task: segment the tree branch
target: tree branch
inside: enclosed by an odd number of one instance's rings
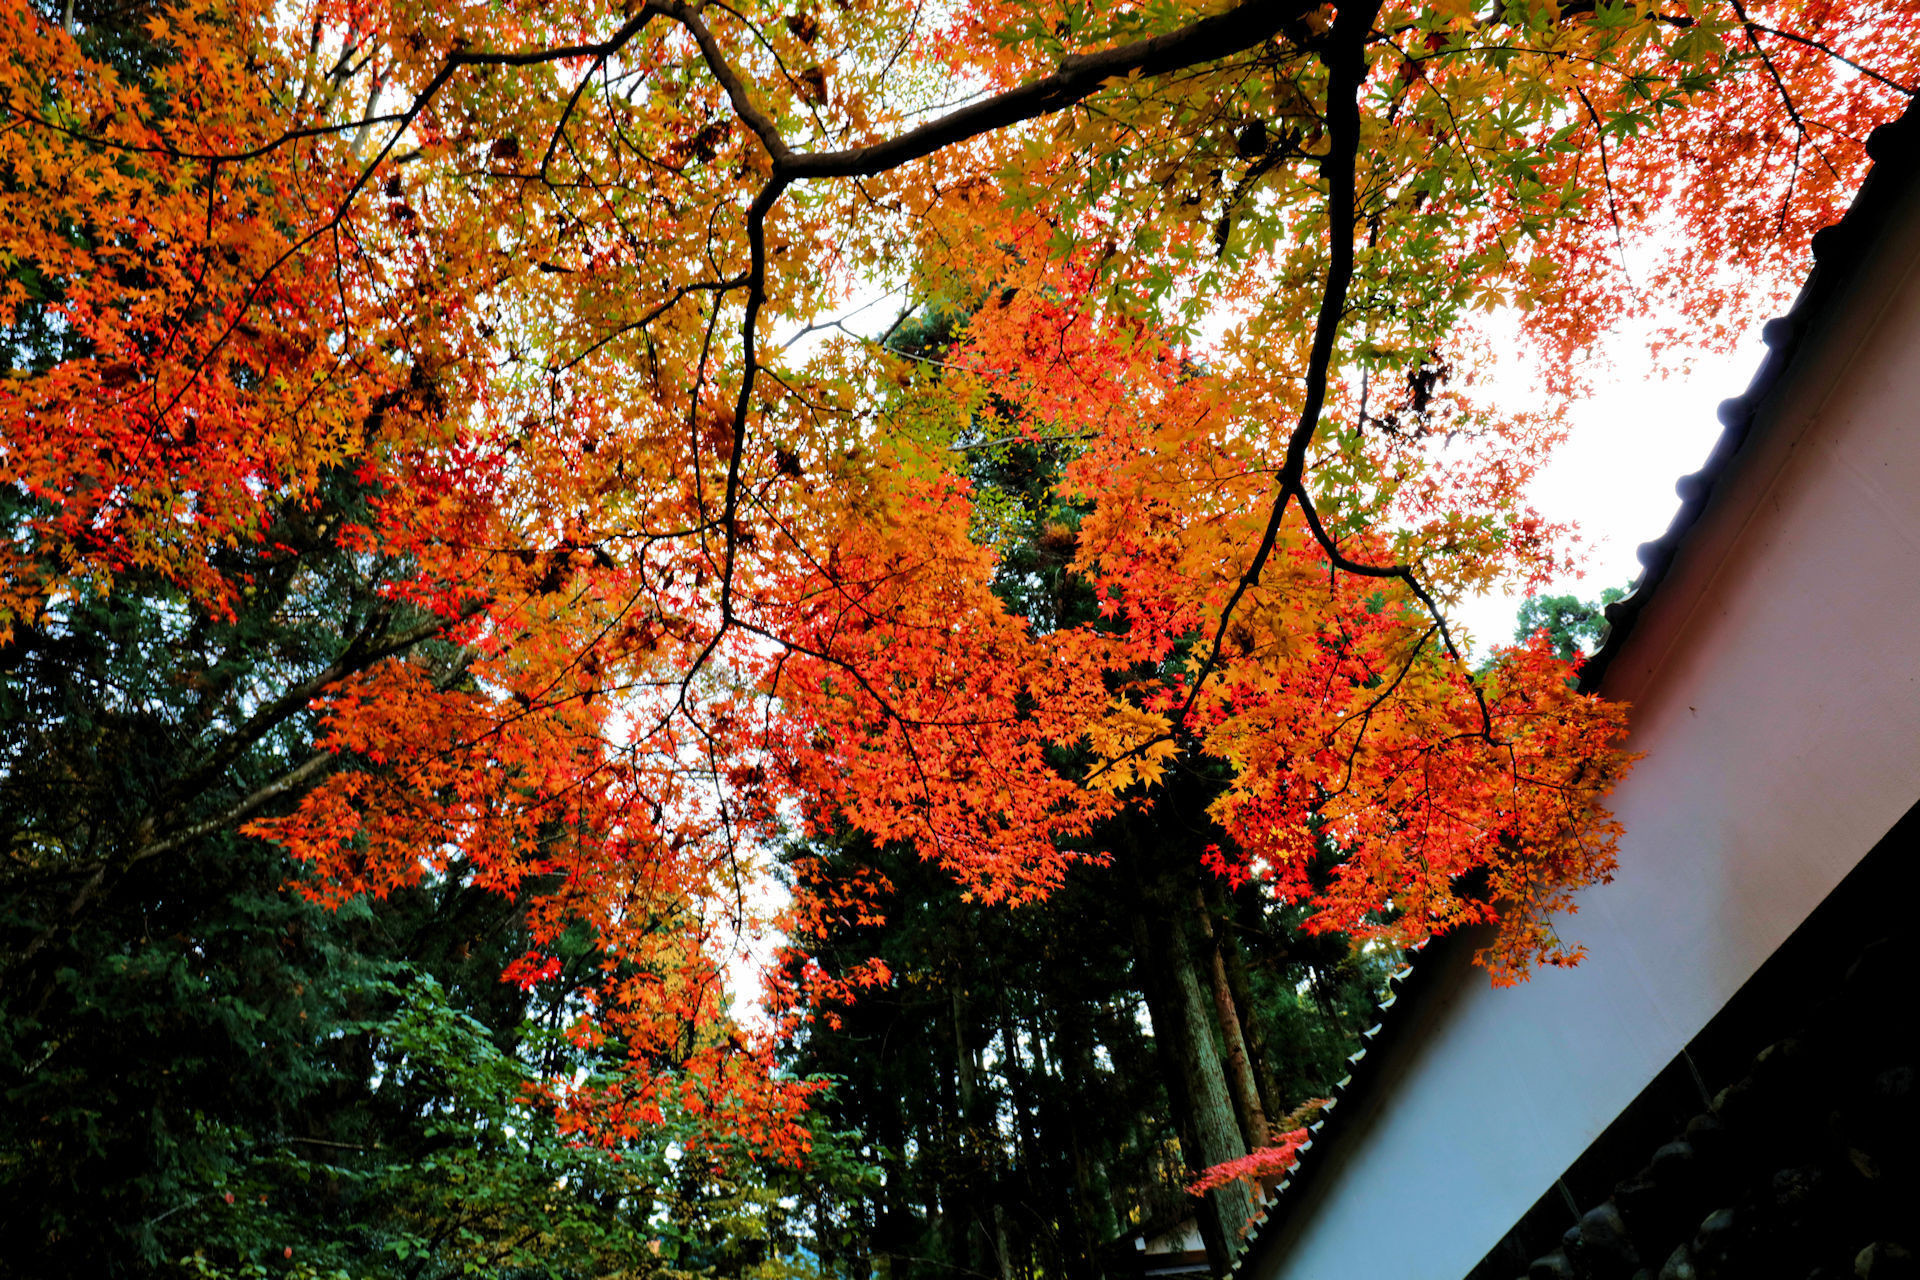
[[[1355,263],[1357,162],[1360,143],[1359,95],[1366,79],[1366,41],[1382,0],[1365,0],[1338,11],[1325,57],[1330,71],[1326,119],[1330,146],[1321,168],[1328,181],[1329,265],[1306,370],[1304,401],[1277,479],[1277,490],[1264,533],[1253,557],[1224,606],[1207,653],[1176,719],[1185,720],[1209,676],[1219,663],[1232,613],[1249,590],[1256,585],[1276,546],[1289,500],[1301,492],[1308,449],[1316,432],[1325,399],[1335,346]]]
[[[1808,125],[1803,118],[1771,55],[1759,40],[1759,27],[1749,16],[1741,0],[1731,0],[1731,5],[1740,21],[1751,45],[1759,57],[1778,92],[1782,103],[1796,127],[1802,139],[1810,141],[1811,137]],[[1832,173],[1837,171],[1816,144],[1815,153]]]
[[[1817,51],[1880,84],[1910,97],[1920,95],[1920,88],[1902,84],[1840,53],[1829,45],[1814,39],[1748,19],[1746,25],[1750,28]]]
[[[1469,670],[1451,635],[1442,611],[1408,565],[1376,566],[1353,560],[1342,553],[1322,524],[1304,485],[1297,485],[1295,491],[1308,527],[1333,566],[1359,576],[1399,579],[1418,598],[1434,621],[1449,655],[1464,673],[1477,701],[1482,723],[1482,734],[1489,742],[1493,741],[1490,710],[1478,681]]]
[[[779,169],[793,179],[877,175],[985,133],[1063,110],[1086,98],[1112,79],[1165,74],[1230,56],[1258,46],[1320,7],[1316,0],[1245,0],[1229,9],[1172,32],[1088,53],[1066,55],[1053,73],[959,109],[888,140],[850,149],[792,155]],[[1379,5],[1365,0],[1360,5],[1369,27]]]
[[[673,0],[653,0],[651,7],[680,23],[696,39],[709,70],[727,94],[734,112],[758,137],[776,166],[776,173],[793,158],[793,153],[779,133],[776,124],[753,100],[740,76],[727,61],[719,44],[695,7]]]
[[[414,627],[369,645],[365,636],[354,638],[345,651],[322,671],[287,690],[259,710],[221,744],[206,760],[167,789],[174,806],[204,789],[272,729],[332,685],[391,656],[403,652],[445,630],[451,621],[437,616]],[[481,608],[475,603],[462,612],[462,618],[470,617]],[[168,813],[155,820],[157,827],[165,827]]]
[[[236,824],[251,816],[273,800],[299,787],[331,769],[338,758],[330,752],[321,752],[259,787],[243,799],[220,814],[184,828],[163,839],[153,841],[138,848],[124,862],[123,869],[151,858],[174,850],[203,837]]]

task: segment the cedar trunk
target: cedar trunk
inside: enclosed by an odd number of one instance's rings
[[[1237,1004],[1231,986],[1221,943],[1203,893],[1196,888],[1194,902],[1212,995],[1225,1051],[1226,1077],[1240,1121],[1245,1142],[1249,1149],[1265,1146],[1269,1140],[1269,1128]]]
[[[1196,971],[1193,953],[1176,912],[1156,920],[1137,915],[1135,932],[1141,958],[1150,1018],[1168,1068],[1168,1091],[1181,1102],[1183,1150],[1189,1170],[1196,1176],[1207,1168],[1247,1154],[1215,1042],[1214,1017]],[[1242,1183],[1235,1182],[1209,1192],[1200,1203],[1198,1218],[1210,1265],[1216,1274],[1225,1274],[1238,1254],[1253,1206]]]

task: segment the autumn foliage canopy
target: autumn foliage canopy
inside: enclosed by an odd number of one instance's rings
[[[152,7],[138,63],[90,43],[86,15],[0,0],[0,326],[49,334],[61,353],[0,381],[0,479],[18,503],[0,545],[0,642],[18,644],[130,577],[164,584],[184,626],[301,604],[315,574],[357,574],[331,663],[273,667],[204,729],[204,757],[181,796],[287,725],[309,724],[303,761],[209,820],[161,802],[99,849],[37,848],[35,858],[85,859],[73,913],[133,864],[174,855],[213,823],[279,842],[303,865],[302,890],[335,903],[447,873],[526,899],[539,943],[506,976],[552,982],[557,939],[590,928],[607,958],[578,999],[580,1040],[619,1045],[631,1069],[616,1086],[551,1091],[582,1131],[630,1133],[673,1103],[712,1118],[716,1140],[798,1157],[808,1089],[774,1069],[779,1036],[888,977],[883,967],[780,966],[763,1020],[729,1010],[727,966],[770,929],[801,957],[813,928],[875,908],[876,886],[800,871],[790,902],[764,888],[770,848],[835,824],[913,848],[985,903],[1043,897],[1073,862],[1101,862],[1100,824],[1183,769],[1211,771],[1218,872],[1312,904],[1323,927],[1408,940],[1475,921],[1499,925],[1485,960],[1498,978],[1573,958],[1550,919],[1611,867],[1624,709],[1577,691],[1544,643],[1474,655],[1447,610],[1470,593],[1542,583],[1568,566],[1571,541],[1522,499],[1586,373],[1583,352],[1624,316],[1654,315],[1667,342],[1727,343],[1768,308],[1865,172],[1864,135],[1905,106],[1920,25],[1912,0],[1190,2],[461,3],[457,0],[223,0]],[[1009,609],[1002,566],[1013,541],[1038,537],[1097,605],[1090,622]],[[1046,510],[1028,510],[978,479],[977,460],[1030,445],[1059,460]],[[1541,390],[1521,408],[1479,379],[1497,346],[1524,363]],[[1338,870],[1316,885],[1303,868],[1330,849]]]

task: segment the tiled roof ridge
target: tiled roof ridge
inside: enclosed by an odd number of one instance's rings
[[[1770,350],[1742,395],[1722,402],[1717,411],[1724,428],[1702,467],[1675,482],[1681,505],[1664,534],[1637,548],[1643,571],[1630,594],[1605,608],[1608,630],[1597,652],[1581,667],[1580,691],[1593,692],[1631,633],[1646,603],[1668,572],[1681,544],[1700,518],[1715,489],[1748,441],[1756,418],[1798,356],[1815,319],[1849,289],[1857,269],[1920,168],[1896,159],[1920,155],[1920,99],[1914,100],[1900,118],[1874,129],[1865,146],[1873,165],[1845,216],[1812,236],[1813,268],[1790,310],[1766,323],[1761,336]],[[1277,1184],[1273,1200],[1255,1214],[1230,1274],[1241,1275],[1269,1252],[1281,1223],[1301,1200],[1299,1185],[1312,1179],[1325,1164],[1324,1153],[1360,1110],[1356,1101],[1365,1097],[1386,1055],[1376,1051],[1393,1040],[1438,974],[1452,968],[1443,961],[1471,942],[1465,931],[1416,944],[1391,976],[1360,1049],[1349,1057],[1350,1073],[1338,1085],[1286,1179]]]

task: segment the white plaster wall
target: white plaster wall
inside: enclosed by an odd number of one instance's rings
[[[1494,991],[1479,970],[1458,972],[1393,1048],[1394,1057],[1335,1148],[1266,1263],[1273,1280],[1460,1280],[1920,796],[1920,248],[1920,217],[1912,207],[1857,287],[1846,317],[1806,353],[1687,542],[1607,676],[1607,693],[1634,702],[1633,747],[1647,754],[1613,804],[1626,829],[1616,881],[1588,893],[1562,935],[1587,943],[1590,957],[1577,970],[1543,972],[1522,988]]]

